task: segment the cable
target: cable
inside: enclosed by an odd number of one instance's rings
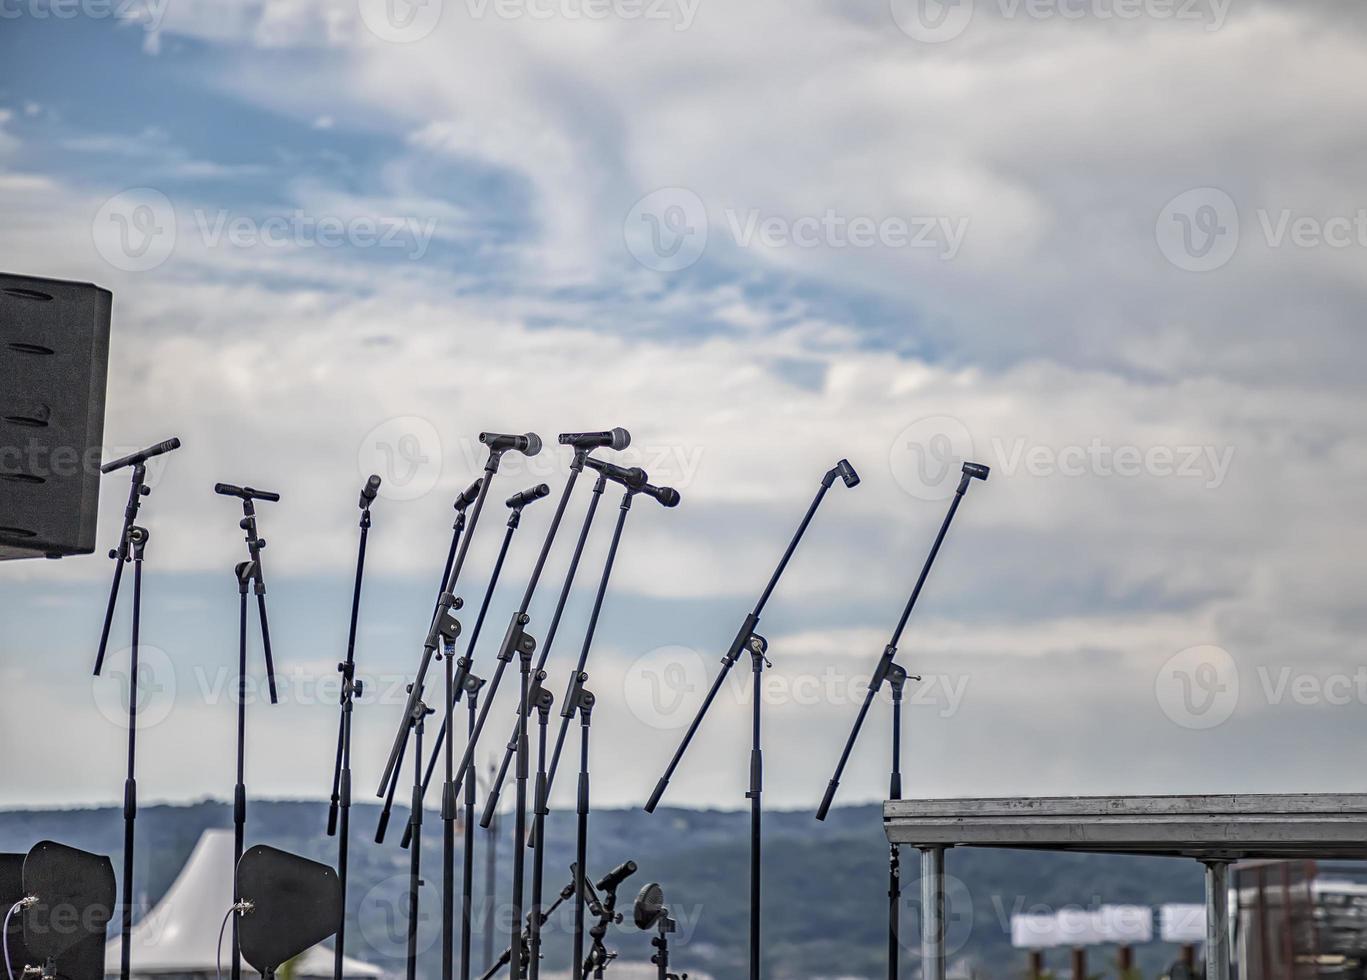
[[[16,911],[28,908],[36,904],[38,900],[36,896],[27,896],[13,903],[4,918],[3,924],[0,928],[0,948],[3,952],[8,980],[14,980],[8,944],[8,934],[11,918]]]
[[[216,948],[216,980],[222,980],[221,947],[227,923],[234,912],[250,912],[254,907],[251,902],[241,901],[231,905],[224,917],[221,925]]]
[[[14,980],[10,958],[8,943],[8,932],[11,918],[13,914],[20,906],[20,902],[14,902],[5,915],[3,927],[0,927],[0,936],[3,936],[3,952],[7,974],[10,980]]]

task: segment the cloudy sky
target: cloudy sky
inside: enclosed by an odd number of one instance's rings
[[[210,489],[219,480],[278,489],[284,500],[260,506],[282,704],[250,706],[248,787],[255,796],[326,797],[362,479],[381,473],[357,658],[372,689],[355,716],[358,786],[373,787],[412,676],[450,532],[452,500],[484,464],[477,432],[630,428],[628,459],[683,493],[678,510],[636,504],[588,667],[598,695],[595,799],[609,805],[644,801],[825,470],[847,455],[865,482],[832,491],[766,613],[768,794],[778,806],[815,806],[875,662],[942,518],[961,458],[992,465],[991,480],[972,487],[900,648],[914,684],[906,732],[909,795],[1364,790],[1359,754],[1367,724],[1367,645],[1362,638],[1363,362],[1367,36],[1359,4],[1218,0],[423,0],[7,0],[0,8],[0,269],[101,283],[116,294],[106,442],[112,453],[179,435],[185,447],[153,469],[139,782],[144,800],[231,795],[240,513]],[[90,678],[111,562],[101,556],[0,566],[1,807],[115,801],[121,792],[125,650]],[[749,677],[738,670],[672,786],[669,803],[743,807]],[[533,482],[564,485],[565,455],[506,461],[460,590],[472,625],[506,516],[502,498]],[[557,693],[579,644],[619,494],[608,494],[550,662]],[[528,509],[475,662],[486,673],[553,507]],[[888,704],[875,709],[841,793],[844,803],[880,798],[886,785]],[[543,638],[589,489],[581,482],[533,609],[531,632]],[[124,473],[105,480],[100,547],[112,546],[126,486]],[[510,684],[496,713],[498,748],[511,715]],[[127,646],[127,595],[114,646]]]

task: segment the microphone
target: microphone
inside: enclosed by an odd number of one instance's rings
[[[670,487],[656,487],[648,483],[640,489],[640,492],[652,497],[665,507],[670,508],[677,506],[681,500],[680,492]]]
[[[660,884],[652,882],[646,885],[638,894],[633,906],[633,920],[638,929],[647,930],[654,927],[662,913],[667,913],[664,903],[664,895]]]
[[[847,487],[852,488],[858,486],[860,482],[860,477],[847,459],[841,459],[825,476],[822,482],[825,487],[829,487],[833,485],[837,476],[842,480]]]
[[[540,437],[533,433],[517,435],[483,432],[479,436],[479,441],[488,446],[491,452],[499,453],[510,450],[516,450],[529,457],[537,456],[543,446]]]
[[[596,470],[603,476],[608,479],[621,484],[632,490],[640,491],[648,484],[648,476],[644,470],[638,467],[625,468],[590,457],[585,460],[587,465]]]
[[[376,499],[381,482],[380,476],[376,475],[371,475],[368,480],[366,486],[362,489],[359,506],[364,510]]]
[[[614,890],[626,879],[637,871],[637,864],[631,860],[627,860],[615,868],[598,881],[596,887],[600,891],[609,891]]]
[[[990,473],[990,467],[986,465],[969,462],[964,462],[962,469],[962,473],[968,477],[986,481]]]
[[[624,450],[630,445],[631,437],[629,432],[625,428],[617,427],[609,431],[574,433],[561,433],[558,438],[560,444],[573,446],[577,449],[587,450],[599,447],[608,447],[616,451]]]
[[[256,499],[271,502],[278,502],[281,498],[278,493],[257,490],[249,487],[240,487],[223,483],[216,483],[214,489],[215,493],[222,495],[238,497],[245,500],[251,500]]]
[[[127,466],[140,464],[154,457],[180,448],[181,444],[179,438],[174,437],[163,442],[105,464],[100,467],[101,473],[106,474]]]
[[[520,509],[533,502],[549,495],[550,489],[545,483],[523,490],[507,499],[506,504],[509,508]]]
[[[479,477],[455,500],[455,509],[462,512],[476,500],[483,481],[483,477]]]

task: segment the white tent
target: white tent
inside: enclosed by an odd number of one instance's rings
[[[219,929],[232,902],[233,834],[227,830],[206,830],[164,898],[131,929],[132,971],[136,977],[215,975]],[[333,977],[333,952],[318,945],[296,961],[296,977]],[[345,978],[371,978],[384,976],[384,970],[350,958],[343,961]],[[122,942],[116,935],[107,945],[106,974],[118,975]],[[230,959],[229,929],[223,941],[223,961],[225,973]]]

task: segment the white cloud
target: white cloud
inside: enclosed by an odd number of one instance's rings
[[[381,500],[370,565],[376,576],[418,575],[441,560],[454,495],[479,469],[478,430],[632,427],[643,464],[679,483],[685,503],[671,513],[637,505],[613,596],[692,603],[689,635],[648,638],[707,646],[754,597],[827,466],[847,454],[866,477],[859,490],[833,490],[781,590],[806,623],[772,625],[779,671],[872,661],[916,573],[946,504],[907,493],[904,431],[919,419],[945,417],[994,476],[972,489],[904,647],[909,664],[973,679],[959,716],[914,715],[923,792],[1095,791],[1123,778],[1169,792],[1224,778],[1243,788],[1274,778],[1256,764],[1230,773],[1231,752],[1279,759],[1276,735],[1308,715],[1253,705],[1203,742],[1163,721],[1153,700],[1154,666],[1185,646],[1218,641],[1245,663],[1343,664],[1362,659],[1351,557],[1366,544],[1359,509],[1367,453],[1360,377],[1361,252],[1299,254],[1248,242],[1227,269],[1195,277],[1165,264],[1153,236],[1156,214],[1176,192],[1218,182],[1247,208],[1292,207],[1326,216],[1356,205],[1361,152],[1341,120],[1362,116],[1367,46],[1302,6],[1255,5],[1212,33],[1171,24],[981,22],[958,43],[915,45],[883,15],[759,1],[704,8],[686,33],[658,24],[471,20],[468,5],[449,5],[439,31],[418,45],[390,45],[358,30],[351,4],[172,5],[163,31],[265,46],[332,46],[335,57],[258,63],[248,49],[220,85],[307,126],[332,116],[397,137],[378,181],[363,195],[303,177],[282,186],[315,213],[436,215],[451,241],[476,233],[466,208],[406,179],[414,161],[473,162],[524,182],[534,225],[517,246],[509,291],[490,297],[483,270],[375,261],[340,251],[217,248],[184,233],[170,262],[151,274],[119,274],[99,262],[89,230],[100,197],[37,174],[0,175],[7,225],[0,265],[110,284],[117,296],[108,441],[132,445],[182,435],[149,504],[159,572],[225,570],[242,551],[232,503],[209,493],[215,480],[256,483],[286,494],[262,514],[273,574],[314,581],[353,560],[356,490],[376,456],[358,459],[387,420],[412,418],[384,436],[403,465],[406,428],[434,486],[414,501]],[[948,264],[887,249],[741,249],[725,241],[727,208],[780,216],[948,214],[972,218],[963,252]],[[713,234],[707,278],[662,277],[631,264],[621,222],[638,196],[665,185],[693,188],[707,204]],[[771,712],[775,799],[792,803],[815,798],[851,707],[826,703]],[[744,706],[732,698],[700,738],[696,758],[735,760],[734,770],[695,764],[676,785],[677,800],[738,803]],[[619,712],[603,712],[623,772],[647,772],[667,758],[673,736],[645,733]],[[0,566],[10,583],[93,586],[107,561]],[[331,713],[273,715],[271,736],[302,738],[326,770]],[[1312,789],[1346,763],[1342,724],[1319,713],[1321,764],[1293,770]],[[849,779],[849,799],[877,795],[883,759],[866,744]],[[155,751],[180,751],[185,738],[229,739],[227,715],[205,728],[186,716]],[[222,790],[217,782],[161,759],[167,796]],[[262,791],[289,794],[300,780],[290,764],[260,760]],[[510,458],[501,487],[562,480],[564,466],[529,470]],[[630,649],[596,667],[596,683],[615,695]],[[835,315],[810,296],[824,289],[875,312]],[[29,772],[17,793],[34,799],[64,792]],[[663,321],[728,327],[685,336],[652,328]],[[637,802],[646,785],[605,786],[604,800]],[[107,486],[102,539],[116,526],[120,493]],[[487,567],[495,538],[486,527],[471,560]],[[406,643],[409,626],[384,618],[375,627]],[[549,510],[528,513],[526,536],[539,536]],[[906,328],[872,336],[871,324],[895,318]],[[1118,471],[1116,453],[1137,455],[1134,474]],[[393,720],[371,720],[370,746]],[[40,687],[22,708],[45,711]]]
[[[6,109],[0,109],[0,160],[14,152],[19,147],[20,143],[17,137],[5,131],[5,127],[13,120],[13,111]]]

